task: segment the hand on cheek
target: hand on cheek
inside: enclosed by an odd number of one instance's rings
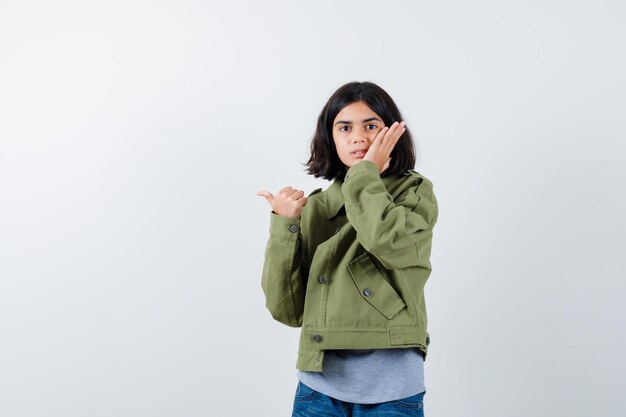
[[[397,142],[404,132],[406,130],[404,122],[395,122],[389,127],[384,127],[374,139],[368,150],[362,160],[368,160],[376,164],[380,173],[384,172],[389,167],[391,158],[390,155]]]

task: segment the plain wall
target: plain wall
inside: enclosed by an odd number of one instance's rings
[[[432,252],[433,273],[426,287],[431,342],[426,363],[425,411],[428,416],[514,417],[519,416],[623,417],[626,413],[624,237],[625,233],[626,93],[624,48],[626,7],[621,1],[322,1],[310,2],[284,1],[3,1],[0,5],[0,415],[15,417],[289,416],[297,381],[295,365],[299,331],[274,322],[265,307],[260,281],[269,224],[269,205],[255,191],[289,185],[309,191],[330,185],[303,172],[317,116],[331,93],[346,81],[372,81],[385,88],[396,101],[414,135],[421,156],[416,169],[433,181],[440,208]]]

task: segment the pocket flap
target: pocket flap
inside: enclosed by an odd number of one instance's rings
[[[396,314],[406,306],[404,301],[387,281],[383,273],[379,270],[370,257],[369,253],[366,252],[349,262],[347,266],[349,271],[362,297],[371,305],[388,319],[392,319]]]

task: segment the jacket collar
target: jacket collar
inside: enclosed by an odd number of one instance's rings
[[[344,205],[344,198],[341,189],[343,183],[343,179],[335,179],[333,183],[330,185],[326,191],[326,204],[327,218],[330,219],[336,216],[340,210]]]
[[[342,191],[343,179],[335,179],[326,191],[326,204],[327,218],[331,219],[336,216],[344,205],[345,201]],[[390,185],[394,183],[400,177],[392,175],[393,176],[381,177],[380,179],[383,183],[386,189],[391,193],[390,189]]]

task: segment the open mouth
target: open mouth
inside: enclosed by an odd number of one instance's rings
[[[365,156],[366,152],[366,150],[356,150],[358,151],[351,152],[351,154],[358,158],[361,158]]]

